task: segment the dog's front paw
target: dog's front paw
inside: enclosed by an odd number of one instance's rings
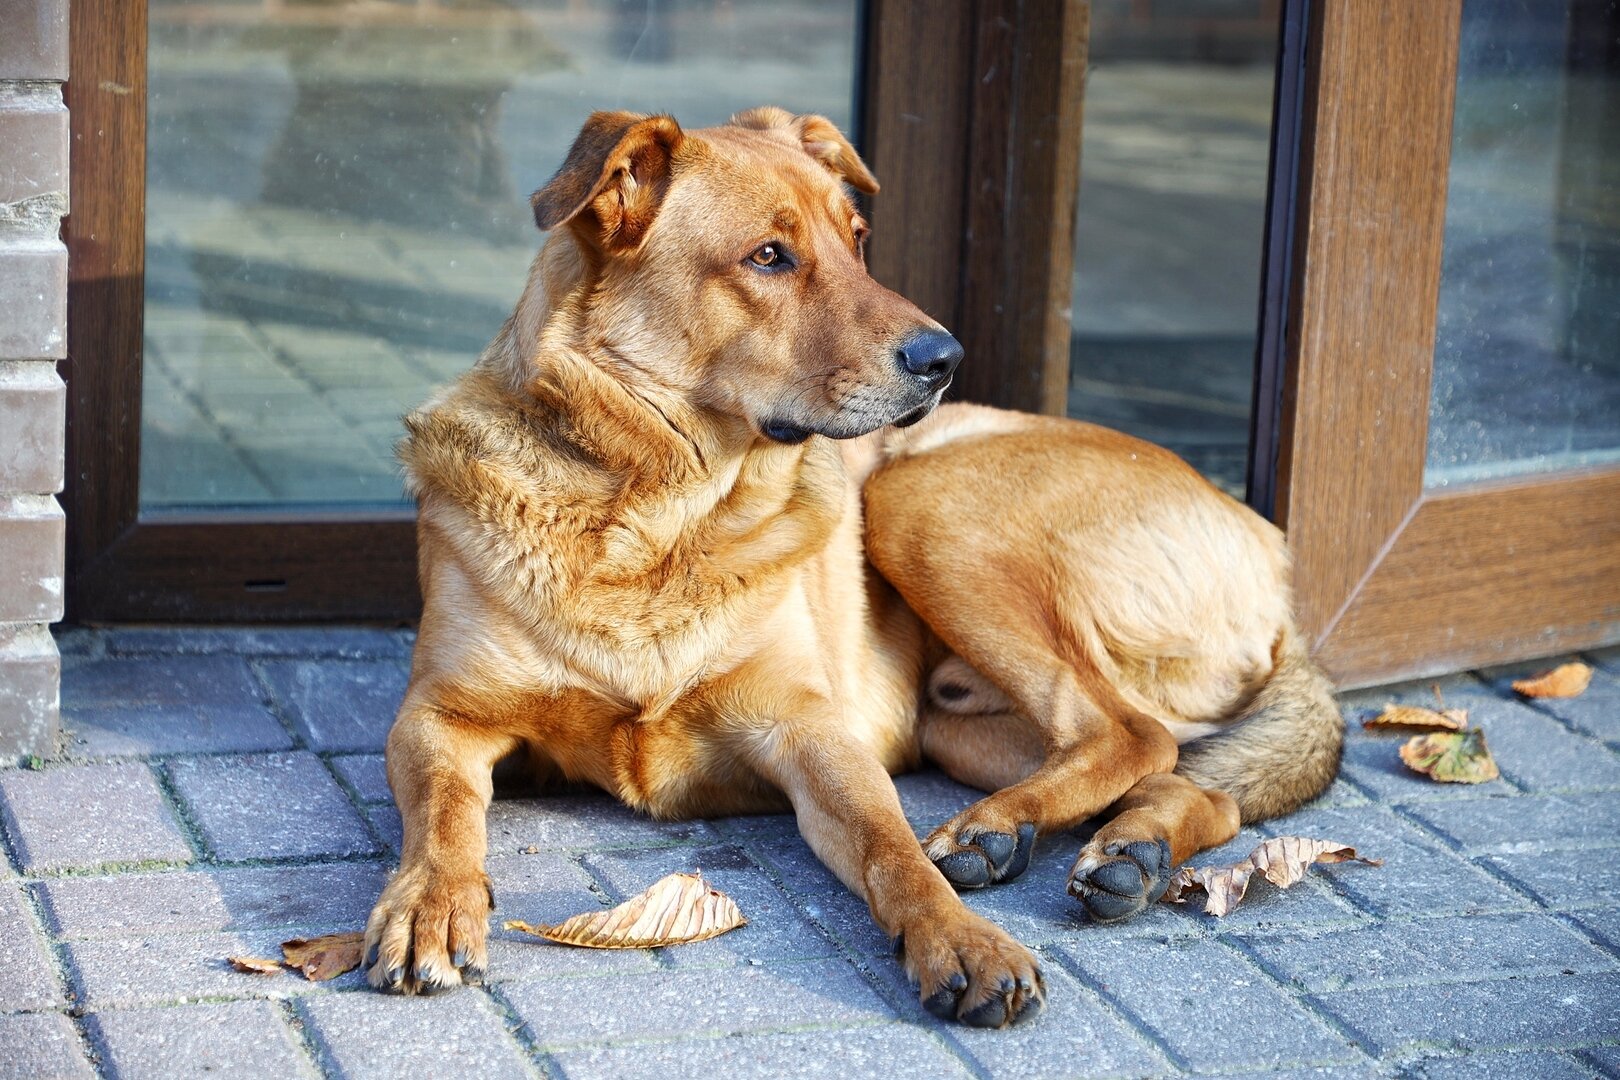
[[[924,842],[925,852],[945,877],[958,889],[977,888],[1014,879],[1024,872],[1029,864],[1036,836],[1036,826],[1029,822],[1003,824],[982,820],[975,813],[976,807],[971,807],[932,832]]]
[[[1158,900],[1167,888],[1173,868],[1168,841],[1143,839],[1130,842],[1115,842],[1104,845],[1089,844],[1081,852],[1070,873],[1067,890],[1080,901],[1093,921],[1104,923],[1117,921],[1139,913]]]
[[[487,876],[480,869],[456,875],[420,866],[401,869],[388,883],[369,918],[365,936],[364,966],[369,984],[385,992],[429,995],[481,980],[486,969],[488,920],[495,903]]]
[[[944,1019],[955,1019],[970,1026],[997,1028],[1019,1023],[1039,1014],[1044,1007],[1044,985],[1039,965],[1033,954],[999,927],[962,907],[945,915],[928,919],[903,931],[900,947],[906,970],[918,988],[923,1008]]]

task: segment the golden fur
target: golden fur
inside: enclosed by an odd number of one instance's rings
[[[976,1025],[1001,1026],[1039,1011],[1044,991],[1033,955],[959,902],[954,890],[1016,877],[1036,836],[1112,813],[1076,862],[1067,887],[1096,919],[1123,917],[1152,902],[1175,861],[1233,836],[1240,822],[1297,806],[1332,779],[1341,722],[1291,623],[1286,553],[1278,532],[1162,449],[1089,425],[956,404],[931,411],[945,387],[934,374],[913,374],[904,350],[956,348],[934,321],[866,275],[863,223],[843,186],[878,187],[845,139],[827,120],[761,108],[718,128],[686,133],[671,118],[595,113],[557,176],[534,197],[538,222],[551,230],[513,315],[471,372],[410,417],[401,455],[417,505],[424,610],[409,689],[388,742],[388,775],[405,824],[402,860],[367,924],[367,975],[375,987],[428,993],[482,974],[489,909],[484,820],[495,762],[517,753],[540,775],[590,782],[653,816],[697,816],[792,808],[808,843],[904,945],[905,963],[929,1009]],[[888,777],[927,760],[992,793],[917,844]]]

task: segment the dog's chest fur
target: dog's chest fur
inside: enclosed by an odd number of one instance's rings
[[[767,447],[702,470],[673,468],[654,453],[639,463],[597,428],[586,432],[548,411],[522,407],[489,383],[470,377],[444,400],[409,419],[411,435],[401,450],[427,531],[448,547],[458,592],[475,592],[480,618],[463,620],[458,653],[495,652],[500,663],[471,665],[509,683],[506,694],[569,696],[571,721],[535,733],[534,744],[571,774],[611,787],[624,799],[658,813],[683,813],[714,804],[713,782],[734,788],[735,763],[702,752],[709,731],[739,723],[769,725],[774,718],[725,716],[724,682],[765,658],[799,689],[859,702],[850,724],[880,744],[894,739],[875,728],[903,729],[915,672],[888,679],[886,687],[850,686],[851,673],[874,670],[870,652],[882,644],[869,616],[858,506],[835,446],[819,438],[797,448]],[[580,692],[602,703],[598,715],[580,712]],[[823,596],[830,578],[841,595]],[[454,606],[466,613],[468,596]]]

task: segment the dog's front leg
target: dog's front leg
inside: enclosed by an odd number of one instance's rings
[[[1044,988],[1038,963],[1032,953],[997,926],[967,909],[938,869],[928,860],[904,815],[893,782],[874,754],[852,740],[833,716],[799,720],[781,725],[757,746],[760,769],[791,798],[802,835],[821,860],[856,893],[866,899],[879,926],[900,943],[908,973],[918,985],[923,1004],[931,1013],[975,1026],[1000,1027],[1037,1014],[1044,1005]]]
[[[399,870],[388,882],[368,921],[365,938],[365,969],[371,986],[391,992],[431,994],[480,979],[487,966],[486,938],[493,897],[484,867],[487,808],[492,795],[492,766],[513,744],[513,740],[408,697],[389,735],[386,756],[389,780],[403,823],[403,843]]]

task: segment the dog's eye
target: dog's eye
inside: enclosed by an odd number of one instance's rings
[[[790,257],[786,251],[778,245],[773,243],[767,243],[756,250],[748,257],[747,262],[757,268],[767,270],[780,270],[789,269],[793,265]]]

